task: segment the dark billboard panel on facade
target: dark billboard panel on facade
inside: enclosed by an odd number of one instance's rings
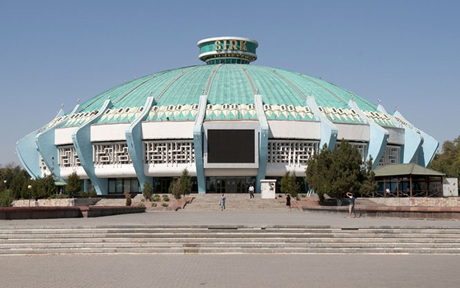
[[[208,147],[208,156],[207,163],[255,163],[255,130],[240,130],[212,129],[207,131]]]

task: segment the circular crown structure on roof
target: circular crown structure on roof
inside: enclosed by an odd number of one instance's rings
[[[206,62],[208,64],[247,64],[256,60],[257,59],[256,50],[258,46],[258,42],[248,38],[226,36],[228,37],[217,37],[204,39],[198,42],[197,45],[200,49],[199,59]]]
[[[43,177],[48,173],[63,181],[74,171],[83,179],[89,180],[99,194],[122,193],[119,189],[140,190],[144,183],[163,183],[158,193],[168,193],[167,186],[172,177],[180,176],[185,168],[196,181],[196,192],[204,193],[213,187],[221,192],[247,192],[248,184],[255,184],[257,191],[261,189],[258,183],[266,177],[279,178],[289,170],[299,177],[304,177],[307,161],[325,145],[331,149],[340,144],[343,138],[359,149],[363,159],[374,159],[373,166],[403,163],[417,163],[425,167],[429,164],[439,145],[437,141],[410,123],[397,111],[393,114],[388,113],[381,104],[375,104],[358,95],[325,80],[289,70],[248,64],[256,59],[257,41],[240,37],[215,37],[199,41],[200,59],[208,64],[183,67],[150,74],[114,87],[78,105],[68,113],[61,112],[49,123],[18,141],[17,156],[32,177]]]

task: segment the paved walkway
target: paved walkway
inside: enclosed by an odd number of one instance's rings
[[[458,269],[460,262],[459,256],[418,255],[396,256],[385,255],[381,256],[370,255],[178,255],[95,255],[85,256],[73,255],[64,256],[0,257],[1,288],[80,287],[150,287],[214,287],[246,287],[251,288],[272,287],[276,288],[283,287],[367,287],[431,287],[458,287]]]
[[[91,227],[105,225],[248,225],[252,226],[277,225],[327,225],[333,227],[359,227],[382,226],[416,227],[420,226],[449,227],[460,227],[460,220],[419,220],[395,218],[349,218],[341,214],[330,214],[318,212],[304,212],[294,209],[289,211],[193,211],[181,210],[177,212],[153,212],[134,214],[129,214],[92,218],[52,219],[22,220],[0,220],[0,227],[7,226],[13,227],[50,226],[64,227],[75,226]]]

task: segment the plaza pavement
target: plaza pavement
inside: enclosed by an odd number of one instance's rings
[[[305,254],[307,255],[53,255],[31,256],[0,256],[0,277],[1,287],[151,287],[419,287],[458,287],[460,260],[460,256],[422,255],[356,255]],[[236,225],[260,226],[269,225],[328,225],[334,227],[359,227],[382,226],[417,227],[460,227],[460,220],[414,220],[391,218],[347,218],[339,214],[326,214],[296,210],[288,211],[215,211],[189,212],[185,210],[177,212],[156,212],[122,215],[94,218],[23,220],[0,220],[0,227],[90,227],[110,225]]]
[[[378,227],[382,226],[415,227],[425,226],[442,227],[456,227],[460,228],[460,220],[421,220],[394,218],[349,218],[342,214],[331,214],[307,211],[303,212],[299,210],[292,209],[292,211],[194,211],[180,210],[176,212],[153,212],[133,214],[127,214],[93,218],[48,219],[24,220],[0,220],[0,228],[4,226],[15,227],[36,227],[45,226],[68,227],[90,227],[108,225],[244,225],[253,226],[276,225],[327,225],[333,227]]]
[[[295,288],[306,287],[371,287],[415,287],[419,288],[430,287],[458,287],[460,256],[423,255],[332,255],[306,254],[308,255],[89,255],[0,257],[0,279],[2,288],[73,287],[204,287],[258,287],[291,287]]]

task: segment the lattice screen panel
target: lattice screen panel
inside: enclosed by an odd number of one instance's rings
[[[400,155],[401,147],[395,146],[387,146],[383,155],[379,162],[378,166],[383,166],[391,164],[399,164],[400,162]]]
[[[58,149],[59,157],[59,163],[60,167],[72,167],[81,166],[78,156],[74,147],[70,146],[71,147],[62,147]]]
[[[307,166],[307,160],[317,151],[318,147],[318,142],[306,141],[300,141],[278,140],[268,140],[268,158],[267,163],[274,163],[272,164],[281,163],[287,164],[290,166]]]
[[[192,140],[188,141],[178,141],[158,142],[154,141],[144,142],[144,148],[145,162],[148,164],[188,164],[195,163],[195,158],[194,145]]]
[[[93,144],[94,154],[94,163],[97,165],[102,165],[123,164],[131,164],[132,162],[129,153],[128,148],[126,143],[104,143],[100,144]]]

